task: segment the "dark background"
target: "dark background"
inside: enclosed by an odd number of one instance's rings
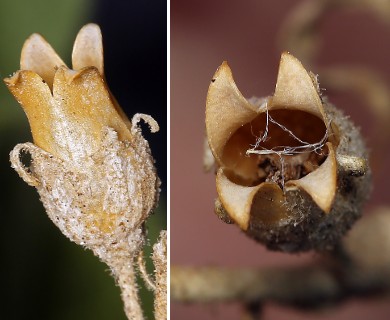
[[[245,96],[265,96],[273,94],[281,51],[286,49],[277,45],[279,30],[290,12],[302,0],[261,1],[257,0],[237,1],[223,1],[171,0],[171,160],[171,263],[180,265],[242,266],[265,267],[306,264],[317,259],[314,253],[294,255],[271,252],[247,237],[234,225],[227,225],[217,219],[213,211],[215,195],[215,175],[202,173],[205,101],[209,83],[218,66],[227,59],[238,87]],[[318,26],[321,34],[320,53],[312,69],[316,74],[316,67],[328,67],[340,65],[363,65],[379,73],[390,86],[390,21],[380,20],[370,12],[359,10],[344,10],[329,13]],[[338,307],[312,312],[305,312],[270,304],[265,305],[263,320],[331,319],[390,319],[390,300],[386,298],[372,299],[352,299]],[[330,101],[346,112],[361,129],[371,150],[378,137],[373,135],[374,117],[358,95],[350,93],[338,93],[326,89]],[[240,319],[241,306],[236,304],[196,305],[172,303],[171,310],[171,319]],[[389,204],[389,172],[386,168],[390,159],[388,144],[386,149],[380,151],[380,159],[385,166],[380,170],[374,170],[374,189],[367,211],[372,206]]]
[[[66,239],[47,217],[39,200],[37,192],[22,181],[10,167],[8,154],[17,143],[31,141],[28,123],[23,111],[5,87],[0,83],[0,179],[2,186],[0,193],[0,249],[1,261],[0,274],[1,284],[0,319],[14,320],[35,319],[106,319],[125,319],[119,291],[109,273],[108,268],[89,252]],[[129,117],[138,112],[152,115],[160,124],[160,131],[152,135],[147,128],[142,126],[151,146],[163,185],[159,208],[148,224],[153,245],[160,229],[166,228],[166,137],[167,133],[166,102],[166,1],[158,0],[151,2],[144,1],[40,0],[17,0],[0,2],[0,77],[4,78],[19,69],[20,51],[24,41],[33,32],[41,33],[69,66],[73,42],[79,29],[88,22],[98,23],[102,29],[105,55],[105,70],[109,87]],[[142,289],[145,308],[150,319],[152,311],[152,296]]]

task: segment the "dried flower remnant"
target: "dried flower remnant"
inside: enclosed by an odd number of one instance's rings
[[[361,207],[368,194],[370,177],[367,161],[367,152],[359,132],[343,114],[321,97],[317,77],[307,72],[299,61],[288,53],[282,53],[275,93],[272,97],[245,99],[235,85],[231,71],[225,61],[215,73],[209,88],[206,105],[206,126],[208,143],[217,165],[216,181],[218,196],[215,211],[226,221],[234,221],[244,232],[273,249],[292,252],[313,249],[330,249],[361,214]]]
[[[11,153],[12,166],[29,185],[36,187],[49,217],[69,239],[92,250],[98,257],[109,265],[121,288],[126,312],[129,319],[142,319],[142,311],[139,304],[134,272],[134,260],[142,249],[145,237],[144,222],[157,204],[160,184],[147,141],[143,137],[138,124],[141,119],[149,124],[152,132],[158,131],[158,123],[150,116],[136,113],[130,122],[111,94],[104,80],[102,36],[99,27],[89,23],[81,29],[76,38],[72,55],[73,70],[67,67],[52,48],[40,35],[34,34],[24,43],[21,56],[21,70],[5,80],[7,86],[26,112],[31,128],[34,143],[18,144]],[[21,159],[23,153],[31,154],[31,164],[26,168]]]

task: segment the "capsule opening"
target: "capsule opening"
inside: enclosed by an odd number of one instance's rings
[[[284,189],[284,182],[300,179],[316,169],[325,161],[328,153],[325,144],[328,140],[328,133],[327,128],[323,120],[307,112],[296,110],[279,109],[263,113],[250,122],[239,128],[230,138],[223,149],[222,161],[225,166],[225,174],[234,183],[245,186],[254,186],[264,182],[274,182]]]

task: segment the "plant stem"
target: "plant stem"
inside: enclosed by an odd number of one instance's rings
[[[163,320],[167,319],[167,232],[164,230],[160,232],[160,236],[157,243],[153,247],[153,252],[152,257],[155,269],[155,292],[154,290],[155,297],[154,308],[155,320]]]
[[[337,271],[320,266],[313,266],[289,268],[257,269],[243,268],[231,269],[219,267],[175,267],[171,266],[171,296],[172,300],[181,302],[206,303],[237,301],[246,303],[255,302],[272,301],[297,307],[312,308],[333,304],[345,298],[362,294],[390,291],[389,281],[365,281],[361,282],[357,276],[350,277],[340,276],[343,272]]]
[[[117,279],[118,284],[121,290],[121,296],[124,303],[124,308],[127,318],[133,320],[143,319],[143,314],[141,306],[139,301],[137,285],[135,272],[132,260],[129,259],[128,261],[122,264],[118,264],[118,266],[112,269]]]

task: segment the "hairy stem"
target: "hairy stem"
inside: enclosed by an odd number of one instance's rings
[[[156,320],[163,320],[167,319],[167,232],[164,230],[160,232],[160,236],[158,241],[153,247],[153,253],[152,258],[154,263],[155,269],[155,295],[154,312]]]
[[[128,319],[140,320],[144,318],[143,313],[139,299],[137,281],[135,269],[136,261],[137,257],[142,249],[145,239],[145,235],[143,229],[141,228],[136,230],[127,237],[123,238],[122,241],[117,244],[110,246],[108,250],[101,251],[98,246],[94,251],[95,255],[99,256],[110,268],[115,279],[121,291],[121,297],[123,301],[125,313]]]
[[[146,263],[144,257],[144,252],[142,251],[141,250],[137,258],[137,265],[141,276],[147,288],[151,291],[155,291],[156,289],[155,283],[154,283],[149,274],[146,267]]]
[[[136,280],[136,276],[132,259],[128,259],[128,261],[122,261],[122,263],[115,263],[115,265],[111,267],[121,291],[121,296],[124,303],[124,308],[127,318],[136,320],[143,319],[143,314],[138,295],[138,290]]]

